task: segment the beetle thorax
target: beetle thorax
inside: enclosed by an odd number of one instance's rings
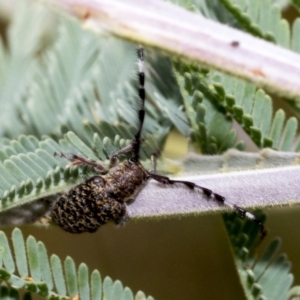
[[[120,163],[110,169],[109,171],[105,176],[106,186],[108,194],[109,193],[119,201],[125,202],[134,197],[141,188],[145,182],[147,177],[147,172],[141,164],[128,161]]]

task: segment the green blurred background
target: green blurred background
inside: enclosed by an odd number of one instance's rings
[[[83,261],[87,264],[90,271],[97,269],[101,272],[102,278],[109,275],[113,280],[120,279],[125,286],[130,287],[134,293],[141,290],[157,299],[244,299],[243,293],[234,265],[222,220],[221,215],[202,215],[156,221],[131,221],[125,226],[117,228],[112,223],[104,226],[93,234],[72,235],[56,227],[46,228],[39,228],[28,226],[22,228],[24,235],[32,235],[46,245],[49,255],[55,253],[63,260],[70,255],[78,265]],[[296,278],[294,284],[300,284],[299,234],[300,220],[300,211],[298,207],[267,209],[268,220],[266,226],[270,233],[260,246],[260,250],[264,248],[270,240],[277,236],[281,237],[283,241],[282,251],[286,253],[293,264],[292,271]],[[10,236],[11,228],[4,228],[5,232]]]
[[[113,280],[120,279],[124,285],[130,287],[134,293],[141,290],[157,299],[245,299],[237,276],[223,224],[221,215],[216,215],[193,216],[155,221],[131,221],[125,226],[117,228],[111,224],[102,227],[98,232],[91,234],[73,235],[65,232],[58,227],[40,228],[29,226],[22,228],[25,237],[32,235],[46,245],[49,254],[56,253],[62,260],[68,255],[72,257],[78,265],[83,261],[87,264],[90,271],[97,269],[101,272],[102,278],[109,275]],[[270,209],[266,210],[268,217],[266,226],[269,231],[269,235],[259,247],[263,249],[268,241],[279,235],[283,241],[282,251],[286,252],[293,265],[292,271],[295,276],[295,284],[300,284],[299,234],[300,220],[300,208],[295,206]],[[187,150],[186,142],[179,135],[174,135],[165,151],[165,155],[172,158],[182,156]],[[290,8],[284,12],[284,17],[293,20],[297,12]],[[171,149],[178,149],[181,144],[180,153],[172,153]],[[3,229],[9,236],[12,229],[8,227]]]

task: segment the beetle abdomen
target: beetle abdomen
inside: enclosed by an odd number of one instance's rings
[[[104,224],[111,220],[118,224],[119,223],[124,223],[128,217],[125,204],[117,201],[107,193],[107,189],[105,177],[98,176],[94,176],[83,183],[78,185],[63,195],[54,203],[51,215],[53,221],[63,228],[65,230],[73,233],[94,232],[99,228],[99,226]]]

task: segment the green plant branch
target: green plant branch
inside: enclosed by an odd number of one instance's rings
[[[300,201],[300,194],[298,186],[298,179],[300,171],[299,162],[299,154],[291,152],[278,152],[266,149],[259,153],[245,153],[235,150],[231,150],[220,156],[212,156],[190,155],[177,167],[183,180],[189,180],[225,196],[229,203],[235,203],[243,207],[264,207],[296,203]],[[186,188],[179,185],[175,187],[165,186],[151,180],[139,194],[135,202],[128,207],[132,218],[139,218],[211,212],[229,209],[219,205],[214,201],[209,201],[200,191],[198,195]],[[0,185],[3,191],[1,211],[7,210],[63,191],[84,180],[87,176],[91,176],[91,170],[83,168],[65,168],[67,161],[57,159],[57,164],[47,165],[36,182],[32,180],[21,180],[9,190],[5,190],[5,185]],[[18,166],[13,164],[13,160],[7,159],[4,165],[12,164],[13,168],[7,169],[7,178],[11,173],[23,173],[30,169],[35,170],[36,166],[30,159],[27,164]],[[5,223],[15,224],[18,211],[12,211],[11,217],[7,216]],[[74,147],[80,149],[87,147],[81,140],[74,140]],[[49,153],[48,157],[52,159],[53,149],[44,147],[44,152],[38,150],[34,152],[47,154],[46,149]],[[170,169],[175,166],[167,162],[164,166],[158,165],[158,169]],[[36,219],[34,215],[40,215],[40,211],[32,209],[29,205],[27,209],[33,213],[32,220]],[[150,170],[149,161],[145,161],[145,168]],[[45,141],[39,144],[46,146],[50,144]],[[40,158],[36,154],[35,159]],[[32,156],[30,152],[27,157]],[[23,153],[19,156],[25,157]],[[202,175],[195,175],[201,172]],[[191,173],[196,176],[191,177]],[[20,220],[19,224],[24,221]]]
[[[223,195],[232,206],[235,204],[245,208],[264,207],[296,203],[300,201],[299,180],[300,166],[293,166],[291,167],[273,168],[269,169],[250,171],[242,171],[223,174],[218,174],[201,176],[185,177],[179,179],[189,181],[210,189],[217,193]],[[134,203],[128,209],[130,216],[139,218],[144,217],[179,215],[191,213],[202,213],[216,211],[223,211],[227,209],[224,205],[220,205],[215,201],[209,200],[205,197],[200,190],[198,195],[193,190],[192,192],[185,187],[179,185],[168,187],[153,181],[150,181],[137,197]]]
[[[53,4],[82,20],[84,26],[96,32],[106,31],[123,38],[149,45],[209,66],[227,72],[254,82],[259,86],[279,94],[300,100],[300,56],[288,50],[229,27],[207,19],[200,15],[185,10],[170,3],[156,0],[150,0],[138,6],[136,1],[132,0],[125,1],[119,0],[106,1],[102,0],[87,1],[83,0],[45,0],[49,3]]]
[[[0,231],[0,280],[7,283],[16,290],[21,289],[42,297],[45,299],[60,300],[78,299],[85,300],[98,300],[105,299],[109,300],[116,299],[124,299],[132,300],[136,299],[145,300],[154,300],[151,296],[146,297],[144,293],[140,291],[134,296],[131,290],[127,287],[124,288],[122,284],[119,280],[113,282],[111,278],[107,277],[102,281],[99,271],[95,270],[90,273],[86,264],[81,263],[77,269],[74,261],[71,257],[67,257],[63,264],[57,255],[53,254],[49,257],[45,245],[40,241],[36,241],[35,237],[29,236],[25,241],[21,229],[15,228],[12,233],[12,241],[13,247],[9,246],[8,240],[4,232]],[[19,298],[11,298],[16,300]]]

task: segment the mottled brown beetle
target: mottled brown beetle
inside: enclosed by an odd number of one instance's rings
[[[52,220],[65,230],[72,233],[94,232],[102,225],[109,221],[113,221],[117,224],[124,224],[128,218],[126,203],[131,202],[147,181],[151,178],[163,184],[182,184],[193,190],[200,189],[209,198],[213,199],[224,205],[232,207],[240,216],[249,218],[259,225],[262,236],[265,235],[264,226],[255,216],[237,205],[232,205],[222,196],[206,188],[187,181],[172,180],[167,177],[155,174],[156,169],[154,161],[154,171],[152,172],[146,170],[139,161],[139,153],[141,141],[141,133],[143,125],[145,113],[145,90],[144,85],[145,79],[143,59],[144,60],[143,48],[137,49],[139,70],[138,74],[139,80],[139,95],[141,103],[138,113],[139,124],[132,143],[114,154],[110,160],[109,171],[102,164],[77,155],[65,153],[55,153],[55,155],[69,159],[71,162],[68,166],[79,165],[87,165],[97,170],[99,174],[74,187],[54,202],[51,214]],[[123,162],[118,162],[118,156],[126,153],[131,153],[131,157],[127,160]]]

